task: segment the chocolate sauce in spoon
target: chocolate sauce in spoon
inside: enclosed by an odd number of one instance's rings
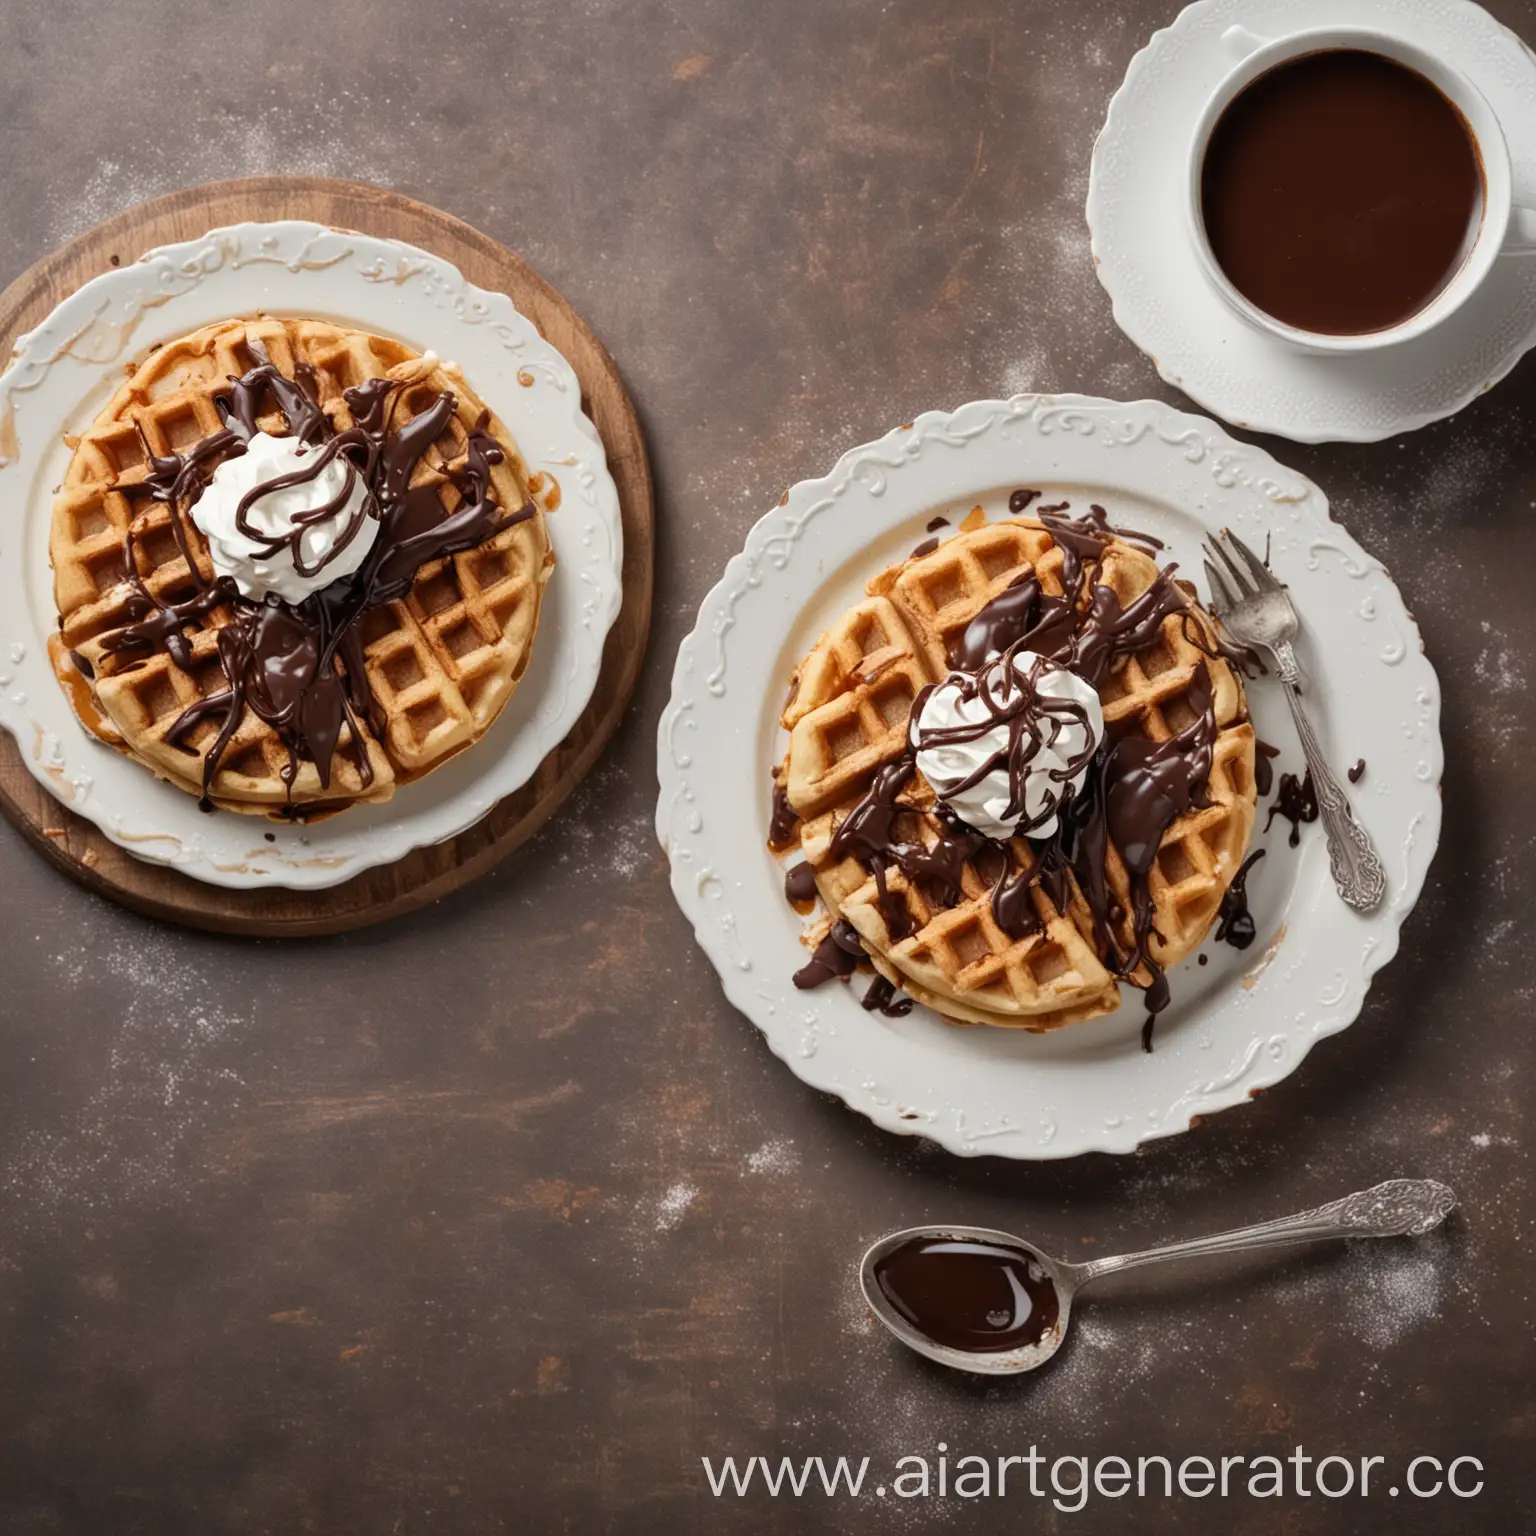
[[[882,1295],[908,1324],[936,1344],[964,1352],[989,1353],[1021,1349],[1039,1343],[1060,1320],[1060,1298],[1054,1283],[1036,1259],[1021,1248],[1000,1243],[923,1234],[909,1239],[875,1262],[872,1276]]]

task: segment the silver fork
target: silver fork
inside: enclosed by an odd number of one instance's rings
[[[1204,565],[1213,598],[1221,603],[1218,615],[1235,645],[1261,648],[1273,654],[1315,788],[1328,843],[1331,873],[1345,904],[1362,913],[1376,909],[1386,892],[1385,870],[1366,831],[1355,818],[1344,791],[1327,762],[1301,702],[1300,674],[1291,643],[1299,631],[1299,619],[1287,589],[1240,539],[1224,528],[1220,538],[1207,539]],[[1227,544],[1236,552],[1242,566],[1227,552]]]

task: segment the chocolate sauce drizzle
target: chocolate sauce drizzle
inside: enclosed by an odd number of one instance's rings
[[[1271,793],[1273,785],[1273,760],[1279,757],[1280,749],[1256,738],[1255,743],[1255,784],[1257,796],[1266,797]]]
[[[214,776],[247,708],[276,730],[289,755],[281,775],[290,795],[301,758],[314,762],[322,787],[329,787],[334,756],[345,725],[363,785],[374,778],[359,722],[381,735],[386,721],[369,685],[358,623],[365,613],[406,594],[423,564],[469,549],[535,514],[531,501],[508,513],[496,502],[489,471],[505,457],[481,420],[468,434],[465,463],[451,477],[461,501],[447,513],[433,484],[411,487],[412,474],[452,417],[457,400],[445,391],[397,431],[389,424],[402,382],[378,377],[343,392],[355,425],[336,433],[318,400],[318,376],[301,362],[291,380],[277,369],[258,339],[246,342],[257,363],[214,399],[225,425],[182,452],[147,459],[149,495],[169,508],[171,527],[198,589],[185,599],[161,601],[138,574],[130,528],[126,553],[130,622],[105,637],[103,650],[136,658],[161,646],[184,671],[193,667],[185,626],[222,608],[230,615],[217,632],[217,652],[228,686],[195,701],[171,726],[165,739],[195,757],[190,738],[206,720],[218,720],[218,732],[203,757],[201,808],[211,811]],[[312,463],[254,487],[238,504],[236,525],[271,557],[287,547],[300,574],[313,577],[358,535],[367,517],[381,526],[360,568],[295,604],[247,599],[227,576],[205,582],[193,558],[185,520],[219,462],[244,453],[268,398],[277,405],[291,434],[313,450]],[[343,489],[325,503],[295,517],[293,534],[268,538],[249,519],[256,501],[272,491],[312,480],[338,457],[347,466]],[[311,566],[304,564],[299,541],[307,528],[341,514],[359,481],[366,493],[328,554]]]
[[[851,975],[865,955],[862,941],[856,929],[845,919],[839,918],[819,944],[808,964],[795,973],[792,979],[795,987],[807,991],[833,979],[845,979]]]
[[[776,769],[773,790],[768,842],[769,850],[782,853],[793,847],[797,839],[797,830],[800,818],[789,802],[787,787],[778,779]]]
[[[1277,814],[1290,822],[1289,847],[1298,847],[1300,840],[1300,825],[1318,820],[1319,806],[1310,770],[1300,779],[1292,773],[1282,773],[1277,797],[1269,812],[1264,829],[1267,834]]]
[[[967,780],[965,788],[1005,760],[1010,777],[1010,814],[1022,813],[1024,776],[1042,742],[1053,741],[1066,720],[1084,718],[1077,703],[1042,697],[1012,666],[1017,654],[1026,650],[1099,686],[1119,660],[1155,643],[1165,618],[1190,611],[1169,564],[1129,606],[1095,578],[1113,536],[1101,507],[1075,520],[1048,506],[1036,513],[1063,552],[1062,597],[1047,594],[1033,575],[1022,575],[973,618],[950,651],[951,679],[986,706],[983,722],[914,733],[905,753],[878,771],[869,789],[832,835],[831,855],[859,859],[876,877],[879,909],[896,940],[912,929],[904,899],[888,885],[887,870],[895,865],[938,906],[954,906],[960,899],[960,876],[967,862],[989,855],[998,870],[991,892],[992,913],[1005,933],[1017,940],[1043,927],[1030,893],[1038,885],[1059,913],[1068,909],[1071,872],[1091,912],[1097,949],[1116,978],[1144,987],[1148,1018],[1142,1042],[1150,1050],[1152,1024],[1170,1000],[1166,976],[1150,953],[1156,915],[1148,877],[1167,827],[1203,803],[1217,734],[1210,675],[1203,663],[1193,674],[1187,699],[1194,718],[1168,741],[1106,736],[1091,754],[1058,775],[1064,784],[1086,766],[1081,792],[1019,827],[1022,836],[1055,815],[1057,828],[1047,837],[1033,839],[1034,868],[1016,872],[1009,848],[970,829],[938,802],[938,835],[931,846],[901,834],[902,794],[916,769],[917,748],[977,739],[1001,723],[1009,725],[1009,745]],[[1109,891],[1104,863],[1112,840],[1130,876],[1132,912],[1123,912]],[[986,674],[1000,659],[1017,684],[1011,691],[992,687]],[[1115,930],[1130,916],[1130,950],[1125,952]],[[919,719],[928,690],[915,699],[910,718]]]
[[[1239,950],[1248,949],[1256,937],[1256,925],[1249,909],[1246,887],[1248,876],[1253,867],[1265,855],[1266,849],[1260,848],[1249,853],[1236,873],[1218,908],[1218,925],[1214,934],[1215,941],[1223,941]]]
[[[793,866],[786,872],[784,885],[786,898],[793,906],[813,902],[817,894],[814,869],[808,862],[802,862]]]
[[[871,983],[862,1000],[861,1006],[867,1011],[877,1011],[886,1017],[903,1017],[910,1013],[913,1007],[913,999],[900,995],[894,985],[885,976],[877,975]]]

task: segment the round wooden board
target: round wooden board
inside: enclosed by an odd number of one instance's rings
[[[197,237],[212,228],[244,221],[303,218],[417,245],[454,262],[475,285],[509,294],[517,307],[570,362],[581,382],[584,407],[601,434],[621,502],[624,543],[622,608],[606,644],[600,677],[589,706],[567,738],[545,758],[531,780],[461,835],[323,891],[235,890],[212,886],[130,856],[48,794],[24,767],[14,739],[0,730],[0,810],[51,861],[87,887],[150,916],[207,929],[256,936],[298,936],[340,932],[396,916],[443,896],[478,876],[534,835],[586,773],[615,730],[633,692],[648,635],[652,597],[653,501],[649,467],[637,416],[614,364],[596,337],[563,298],[519,257],[457,218],[398,194],[368,185],[322,178],[262,177],[187,188],[142,204],[92,229],[28,269],[0,295],[0,357],[9,357],[14,343],[83,282],[156,246]]]

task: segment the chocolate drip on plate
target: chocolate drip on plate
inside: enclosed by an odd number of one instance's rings
[[[1267,797],[1271,792],[1273,785],[1273,772],[1272,761],[1280,756],[1280,750],[1256,738],[1255,743],[1255,779],[1256,793],[1261,797]]]
[[[1155,554],[1166,548],[1164,541],[1154,535],[1117,524],[1111,525],[1105,508],[1098,504],[1090,504],[1089,517],[1095,528],[1107,536],[1117,538],[1150,555]]]
[[[838,919],[813,953],[811,960],[792,977],[796,989],[809,990],[835,979],[847,979],[865,956],[863,945],[856,929],[844,919]]]
[[[787,788],[776,776],[774,781],[768,845],[773,852],[784,852],[795,845],[800,818],[789,802]]]
[[[1246,886],[1249,873],[1258,860],[1264,857],[1266,850],[1260,848],[1251,852],[1240,866],[1222,900],[1218,910],[1218,925],[1214,935],[1215,940],[1225,942],[1240,951],[1250,947],[1256,936],[1255,922],[1249,910]]]
[[[911,998],[900,995],[894,985],[885,976],[877,975],[866,991],[861,1006],[867,1011],[877,1011],[886,1017],[903,1017],[910,1013],[914,1004]]]
[[[785,889],[786,899],[793,905],[798,907],[814,902],[817,892],[814,869],[809,863],[803,862],[790,868],[785,875]]]
[[[1292,848],[1299,846],[1301,824],[1317,821],[1319,806],[1310,770],[1302,779],[1288,772],[1281,775],[1278,796],[1270,809],[1265,828],[1267,835],[1276,814],[1292,822],[1288,841]]]

